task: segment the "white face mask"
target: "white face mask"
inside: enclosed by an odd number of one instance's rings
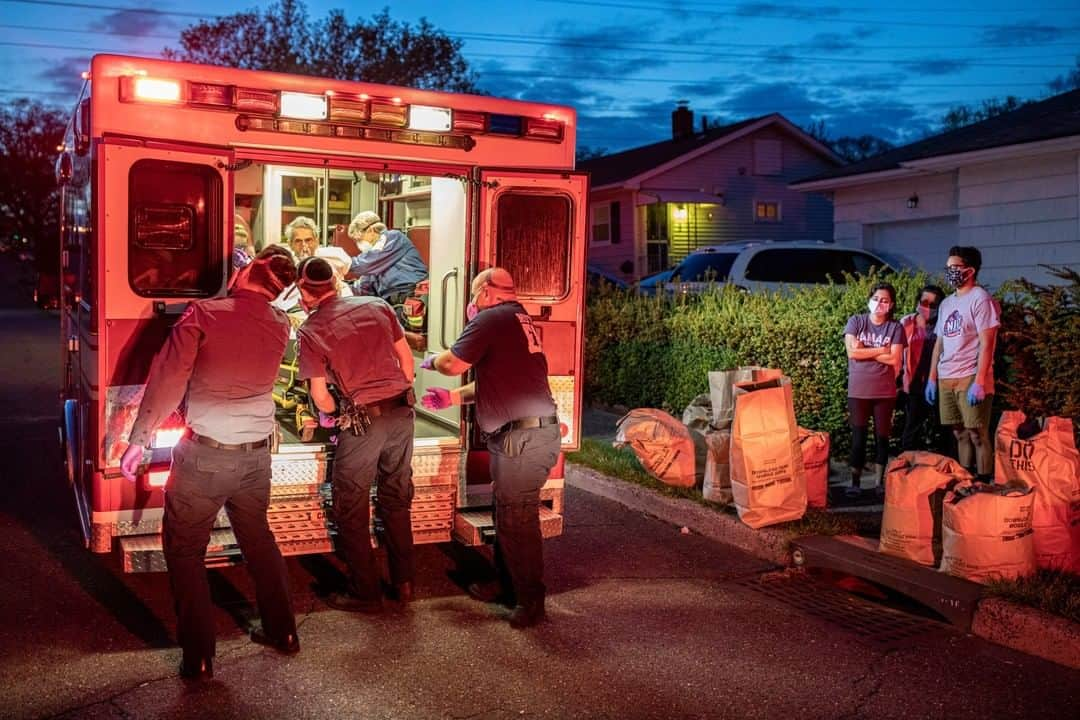
[[[891,304],[886,302],[880,304],[878,300],[872,298],[868,302],[867,306],[871,314],[876,314],[880,312],[882,314],[887,314]]]

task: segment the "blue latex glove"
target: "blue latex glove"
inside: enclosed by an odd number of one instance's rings
[[[422,361],[420,367],[427,370],[434,370],[434,363],[437,355],[433,354],[430,354]]]
[[[425,391],[425,395],[421,399],[421,404],[426,408],[430,410],[441,410],[449,407],[453,404],[449,389],[438,387],[430,387]]]
[[[937,398],[937,382],[932,380],[928,380],[925,387],[924,396],[925,401],[930,405],[935,405]]]
[[[972,406],[976,406],[982,402],[985,398],[985,391],[981,384],[977,382],[972,382],[967,391],[967,397],[968,403]]]

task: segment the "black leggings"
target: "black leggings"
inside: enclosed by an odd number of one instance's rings
[[[869,418],[873,416],[875,435],[875,461],[883,468],[888,458],[889,437],[891,433],[893,412],[896,401],[894,397],[872,399],[848,397],[849,419],[853,432],[851,452],[849,464],[859,474],[865,466]]]

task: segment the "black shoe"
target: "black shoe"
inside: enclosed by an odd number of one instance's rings
[[[507,606],[513,608],[516,604],[511,593],[507,593],[502,586],[496,579],[492,581],[472,583],[467,586],[466,591],[470,597],[481,602],[502,604]]]
[[[324,600],[328,606],[335,609],[344,611],[371,614],[375,614],[382,613],[384,609],[383,602],[381,597],[366,599],[347,593],[334,592],[329,594]]]
[[[510,614],[509,621],[510,626],[515,629],[522,629],[532,627],[544,620],[546,616],[543,597],[538,600],[529,602],[515,606]]]
[[[274,640],[267,636],[261,626],[251,629],[250,636],[251,641],[258,644],[270,647],[283,654],[290,655],[298,653],[300,649],[300,645],[298,637],[296,633],[287,634],[282,640]]]
[[[208,680],[213,678],[213,672],[212,659],[208,658],[204,658],[189,661],[186,657],[181,663],[179,667],[179,673],[180,677],[186,680],[195,680],[199,681]]]

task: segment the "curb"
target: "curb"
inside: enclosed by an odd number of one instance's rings
[[[788,533],[770,528],[753,529],[745,525],[735,516],[713,510],[687,499],[663,496],[643,487],[612,478],[590,468],[568,462],[565,466],[565,481],[570,486],[617,502],[633,510],[639,511],[706,537],[734,546],[761,559],[780,566],[792,566]],[[1080,625],[1043,611],[999,598],[987,598],[978,602],[970,633],[985,640],[1074,669],[1080,669]]]

